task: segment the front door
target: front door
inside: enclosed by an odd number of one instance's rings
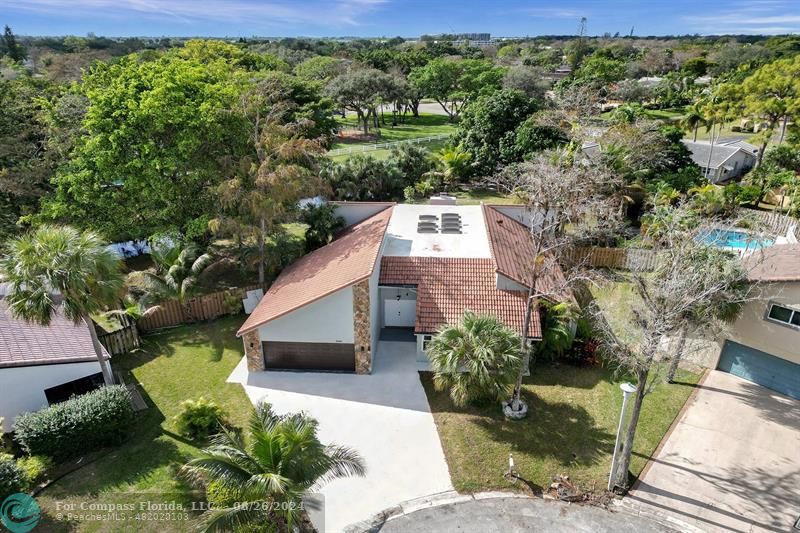
[[[406,300],[388,299],[384,301],[384,325],[387,327],[415,327],[416,304],[416,300]]]

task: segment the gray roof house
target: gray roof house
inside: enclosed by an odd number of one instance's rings
[[[95,353],[90,332],[86,323],[75,324],[59,311],[47,326],[30,323],[13,316],[3,298],[4,288],[0,282],[0,392],[0,416],[3,420],[0,433],[12,430],[15,417],[25,412],[37,410],[66,399],[72,395],[87,392],[103,384],[101,369]],[[110,355],[104,350],[105,359],[110,359]]]
[[[738,177],[755,166],[758,156],[758,148],[738,139],[717,141],[712,147],[710,141],[695,141],[683,140],[684,145],[690,150],[693,161],[697,164],[712,183],[722,183]]]

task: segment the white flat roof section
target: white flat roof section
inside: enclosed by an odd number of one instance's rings
[[[481,206],[464,206],[418,205],[401,204],[395,206],[387,230],[383,256],[474,258],[491,258],[488,236]],[[419,215],[435,215],[438,219],[437,224],[441,224],[442,213],[455,213],[461,216],[462,234],[446,233],[418,233]]]

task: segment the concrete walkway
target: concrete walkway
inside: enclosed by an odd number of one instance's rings
[[[800,402],[723,372],[711,371],[660,451],[624,502],[627,507],[644,515],[674,518],[699,531],[740,532],[766,531],[789,532],[800,514]]]
[[[244,358],[227,381],[242,383],[248,396],[254,404],[260,401],[270,402],[279,413],[305,411],[319,421],[319,435],[322,443],[333,443],[354,448],[364,459],[368,470],[366,478],[336,480],[321,490],[324,501],[323,512],[310,512],[312,520],[321,533],[339,532],[347,525],[363,520],[396,503],[452,489],[449,473],[432,415],[416,369],[415,343],[399,342],[380,342],[374,361],[373,375],[364,376],[346,374],[297,372],[271,372],[247,373]]]
[[[608,532],[621,533],[648,533],[678,531],[643,518],[625,513],[608,511],[595,507],[494,493],[483,493],[474,495],[455,495],[450,497],[451,502],[434,501],[432,505],[407,512],[402,509],[385,522],[365,528],[351,529],[352,533],[448,533],[456,531],[460,533],[505,533],[524,532],[573,533],[577,532],[596,533]]]

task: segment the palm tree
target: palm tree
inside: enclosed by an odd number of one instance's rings
[[[152,313],[163,302],[173,300],[178,301],[181,305],[185,305],[187,299],[195,294],[195,288],[201,274],[213,264],[214,260],[213,255],[206,253],[200,255],[196,246],[190,244],[185,246],[178,245],[152,246],[151,257],[155,265],[155,271],[136,271],[129,274],[127,280],[128,286],[141,294],[137,300],[144,314]]]
[[[577,321],[579,317],[578,308],[569,302],[552,303],[544,299],[539,306],[543,315],[542,326],[542,340],[536,347],[536,356],[552,360],[562,356],[572,345],[575,338],[575,330]]]
[[[697,103],[689,107],[689,112],[681,119],[680,126],[686,130],[691,130],[693,133],[693,142],[697,142],[698,129],[702,126],[706,125],[706,120],[704,115],[700,109],[700,105]]]
[[[281,416],[275,414],[269,404],[261,403],[256,408],[249,422],[249,438],[245,441],[240,434],[222,428],[223,432],[212,439],[212,444],[202,452],[201,456],[190,461],[184,466],[184,474],[198,482],[214,482],[235,506],[211,509],[204,516],[204,531],[229,531],[252,525],[262,531],[270,526],[278,531],[290,531],[300,516],[299,510],[302,497],[312,490],[317,490],[327,483],[340,478],[365,475],[366,468],[358,453],[346,447],[321,444],[317,436],[318,423],[303,412]]]
[[[6,298],[12,314],[24,320],[47,326],[59,309],[76,324],[85,323],[89,330],[96,355],[106,384],[114,384],[110,366],[104,357],[91,315],[116,302],[119,297],[123,282],[120,260],[105,244],[99,236],[92,232],[82,232],[67,226],[62,227],[45,225],[22,236],[11,240],[7,245],[8,253],[0,262],[0,269],[6,277],[11,289]]]
[[[427,351],[434,374],[434,384],[437,390],[448,390],[451,398],[456,406],[463,406],[469,403],[499,399],[508,395],[521,365],[522,356],[519,336],[507,327],[494,316],[476,314],[467,310],[457,324],[447,326],[434,336]]]
[[[454,185],[467,175],[470,162],[472,158],[472,154],[457,148],[448,147],[441,150],[433,156],[436,169],[423,175],[439,178],[446,186]]]

